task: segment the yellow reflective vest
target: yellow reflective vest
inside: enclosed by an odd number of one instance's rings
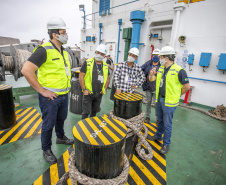
[[[47,57],[46,62],[42,64],[40,68],[38,70],[37,77],[39,82],[43,88],[51,91],[59,95],[62,95],[68,93],[70,89],[71,85],[70,81],[71,79],[71,68],[69,60],[68,52],[63,50],[63,57],[60,53],[52,44],[51,42],[47,42],[43,44],[38,47],[44,47],[46,51],[47,55]]]
[[[181,69],[184,69],[178,65],[174,63],[170,68],[166,76],[165,87],[165,106],[172,107],[174,107],[178,105],[181,94],[181,90],[183,86],[180,82],[178,78],[178,74]],[[164,66],[160,66],[160,68],[159,68],[156,80],[156,102],[158,102],[159,96],[159,90],[162,77],[164,73],[165,68]]]
[[[94,57],[92,58],[87,60],[86,63],[87,61],[87,66],[86,73],[84,77],[85,87],[90,93],[93,93],[92,86],[92,77],[94,62]],[[105,93],[105,88],[104,88],[108,78],[108,65],[103,61],[102,60],[103,66],[103,76],[104,82],[102,87],[102,91],[104,95]]]

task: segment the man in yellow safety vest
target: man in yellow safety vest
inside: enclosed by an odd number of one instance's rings
[[[162,134],[164,134],[163,139],[163,146],[160,150],[160,154],[165,154],[168,152],[171,141],[170,141],[172,130],[172,121],[174,112],[179,103],[180,96],[184,94],[188,91],[190,87],[188,78],[186,72],[183,68],[178,65],[174,63],[175,53],[174,49],[170,46],[166,46],[161,49],[159,56],[160,56],[160,67],[157,72],[155,67],[150,71],[149,80],[152,81],[156,81],[156,108],[157,116],[158,120],[157,131],[154,136],[148,136],[148,140],[162,140]]]
[[[64,49],[62,45],[67,43],[68,37],[66,30],[66,26],[64,22],[61,18],[51,18],[47,24],[48,33],[50,37],[49,41],[39,46],[30,57],[23,67],[21,72],[26,78],[29,83],[38,93],[39,100],[39,104],[42,114],[42,118],[43,122],[42,124],[41,139],[43,154],[44,157],[49,164],[53,164],[57,162],[57,160],[51,149],[52,141],[52,134],[54,125],[57,138],[56,141],[57,144],[61,144],[72,145],[74,140],[66,138],[64,131],[64,122],[67,117],[68,109],[68,93],[71,86],[70,82],[71,78],[71,71],[68,53]],[[38,69],[37,77],[35,73]]]

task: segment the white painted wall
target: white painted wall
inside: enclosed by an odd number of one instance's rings
[[[221,53],[226,53],[226,25],[225,23],[226,13],[225,9],[226,5],[226,0],[206,0],[204,1],[190,4],[181,12],[178,31],[176,36],[175,49],[177,52],[176,62],[184,66],[188,74],[188,76],[193,77],[226,82],[226,75],[219,71],[216,67],[219,59],[218,55]],[[125,28],[132,27],[132,23],[130,20],[130,11],[139,10],[145,11],[145,20],[142,24],[141,31],[140,43],[145,43],[145,46],[139,46],[140,54],[137,64],[141,65],[150,59],[151,44],[160,49],[171,41],[172,28],[152,30],[151,24],[158,21],[171,20],[175,18],[175,13],[173,7],[175,3],[175,0],[140,0],[140,1],[119,7],[110,10],[111,14],[105,16],[101,16],[97,13],[92,15],[92,28],[82,31],[81,42],[81,48],[86,50],[81,56],[88,58],[93,57],[95,49],[99,44],[99,22],[103,23],[102,34],[102,43],[115,43],[115,61],[117,56],[118,34],[118,19],[122,19],[121,29]],[[221,84],[213,82],[208,82],[190,79],[190,85],[194,86],[193,93],[191,99],[194,102],[210,106],[216,106],[222,104],[226,105],[226,100],[225,96],[226,88],[226,84]],[[205,73],[199,65],[199,61],[201,52],[212,52],[212,57],[209,68],[207,68]],[[189,54],[193,53],[195,56],[194,65],[191,67],[193,71],[189,71],[187,63],[181,63],[185,49]],[[120,45],[119,62],[122,62],[124,58],[124,48],[125,44],[122,38],[122,30],[120,36]],[[162,40],[150,39],[149,36],[150,32],[155,33],[162,33]],[[115,1],[111,0],[111,7],[130,2],[130,0],[125,0]],[[185,35],[187,39],[185,46],[181,47],[177,37]],[[93,2],[92,12],[99,12],[99,1]],[[96,36],[96,42],[85,42],[85,36]]]
[[[176,43],[175,48],[178,53],[177,56],[177,61],[180,57],[180,63],[183,57],[184,51],[187,50],[189,54],[193,53],[195,55],[194,64],[195,65],[191,66],[192,71],[190,71],[188,66],[186,63],[186,70],[189,77],[192,77],[205,79],[226,82],[226,73],[224,74],[220,71],[217,68],[220,53],[226,53],[226,25],[225,23],[226,13],[225,9],[226,5],[226,0],[207,0],[205,1],[189,4],[181,13],[180,21],[179,26],[177,38],[181,35],[186,35],[186,44],[182,48],[177,39]],[[200,81],[201,80],[190,79],[190,85],[194,86],[191,99],[193,103],[194,102],[201,104],[215,107],[215,106],[223,104],[226,105],[226,100],[225,96],[226,90],[226,84],[222,84],[214,82]],[[207,72],[203,72],[203,68],[199,64],[201,52],[208,52],[212,53],[212,56],[209,67],[204,70]]]

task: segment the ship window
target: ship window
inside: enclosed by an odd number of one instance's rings
[[[100,0],[99,3],[100,1],[99,6],[99,15],[106,15],[108,13],[109,15],[110,11],[110,0]]]

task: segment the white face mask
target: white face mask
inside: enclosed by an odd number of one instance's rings
[[[66,34],[62,36],[63,35],[58,35],[57,33],[58,39],[57,40],[61,42],[63,44],[67,44],[68,39],[68,35]]]
[[[166,62],[165,57],[164,59],[160,59],[160,65],[163,66],[164,66]]]
[[[99,54],[95,54],[95,57],[94,57],[96,61],[101,61],[105,58],[103,56]]]
[[[128,57],[127,61],[130,62],[134,62],[135,60],[136,59],[131,56],[128,56]]]

